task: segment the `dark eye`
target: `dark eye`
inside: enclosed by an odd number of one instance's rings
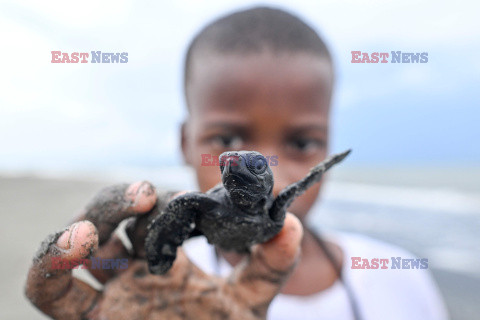
[[[240,150],[243,143],[242,139],[240,136],[236,135],[218,135],[211,138],[212,143],[216,148],[224,150]]]
[[[267,163],[266,159],[262,156],[260,155],[256,155],[258,156],[249,157],[248,161],[247,162],[247,166],[250,171],[256,174],[261,174],[265,172],[267,168]]]
[[[308,154],[316,153],[325,148],[326,144],[323,140],[316,139],[312,138],[298,138],[296,139],[292,139],[288,144],[289,149],[296,153],[305,155]]]

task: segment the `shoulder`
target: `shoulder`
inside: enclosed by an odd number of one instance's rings
[[[343,252],[344,262],[342,271],[345,279],[350,285],[355,293],[362,307],[368,309],[364,312],[375,318],[381,310],[389,310],[393,312],[391,319],[447,319],[446,311],[439,291],[428,267],[428,257],[418,257],[403,248],[360,234],[344,233],[335,233],[326,237],[339,245]],[[383,308],[377,308],[380,304]]]

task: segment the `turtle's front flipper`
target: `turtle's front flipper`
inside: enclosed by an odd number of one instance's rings
[[[152,222],[148,227],[148,233],[145,242],[145,247],[148,264],[150,272],[154,274],[165,274],[171,267],[176,257],[177,248],[187,239],[190,237],[196,226],[195,222],[198,215],[204,210],[208,210],[217,205],[215,201],[200,193],[189,193],[178,197],[171,201],[167,206]]]
[[[324,173],[334,165],[342,161],[351,151],[351,149],[344,152],[330,156],[319,164],[311,169],[309,173],[301,180],[288,186],[279,193],[270,210],[270,217],[275,221],[279,221],[284,219],[286,211],[295,198],[301,195],[311,186],[315,183],[320,181]]]

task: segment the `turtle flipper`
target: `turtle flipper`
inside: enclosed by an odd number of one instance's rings
[[[214,205],[214,201],[203,194],[197,193],[189,193],[178,197],[171,201],[167,206],[152,222],[148,227],[148,233],[145,242],[146,255],[150,272],[154,274],[164,274],[172,267],[177,255],[177,249],[184,241],[190,237],[195,229],[197,216],[202,214],[202,209]]]
[[[270,217],[275,221],[283,220],[285,216],[286,210],[290,205],[294,199],[301,195],[310,187],[315,183],[320,181],[324,173],[333,166],[343,160],[351,151],[351,149],[337,154],[332,155],[311,169],[309,173],[302,179],[288,186],[280,192],[270,209]]]

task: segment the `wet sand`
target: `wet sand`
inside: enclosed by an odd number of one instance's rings
[[[93,196],[97,192],[103,187],[111,184],[111,182],[102,182],[44,179],[29,177],[18,177],[14,178],[0,177],[0,215],[1,219],[0,228],[2,262],[0,266],[1,287],[0,296],[0,319],[13,319],[17,320],[28,319],[48,319],[33,307],[26,299],[23,292],[27,272],[34,254],[42,240],[49,234],[65,226]],[[460,274],[439,270],[433,270],[453,319],[458,320],[477,318],[480,313],[480,279]]]
[[[24,288],[27,272],[33,257],[41,241],[49,234],[67,225],[93,195],[106,184],[91,182],[79,182],[31,178],[0,178],[0,214],[2,223],[0,224],[1,250],[2,262],[0,266],[1,287],[0,310],[0,319],[49,319],[32,306],[24,296]]]

